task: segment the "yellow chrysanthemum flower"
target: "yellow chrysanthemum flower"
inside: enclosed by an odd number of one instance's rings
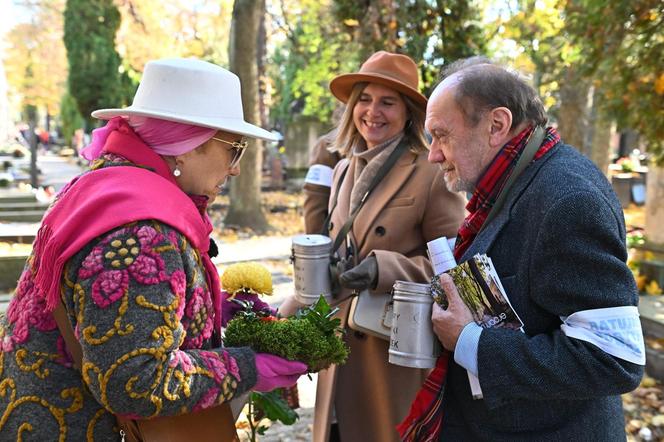
[[[229,265],[221,276],[221,283],[224,290],[233,296],[242,291],[262,295],[272,295],[273,291],[272,280],[271,275],[267,268],[260,264],[252,262],[244,262]]]

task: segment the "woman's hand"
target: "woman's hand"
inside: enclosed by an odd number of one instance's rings
[[[300,376],[307,372],[307,365],[301,362],[295,361],[290,361],[275,355],[264,353],[257,353],[255,358],[257,375],[257,382],[253,389],[254,391],[265,392],[271,391],[277,388],[289,387],[295,384]]]

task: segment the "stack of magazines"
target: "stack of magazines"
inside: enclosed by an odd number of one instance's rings
[[[432,241],[429,245],[429,251],[431,260],[437,274],[432,280],[432,295],[437,303],[446,308],[448,307],[447,298],[439,283],[439,275],[441,271],[451,275],[460,297],[469,309],[476,323],[483,328],[489,328],[500,327],[523,331],[523,323],[512,307],[491,260],[486,254],[478,254],[462,264],[454,266],[455,262],[452,255],[451,248],[447,248],[445,241]],[[473,398],[480,400],[483,396],[478,378],[468,371],[469,382]]]
[[[452,278],[461,298],[470,310],[476,323],[484,328],[498,327],[522,330],[523,324],[511,305],[491,260],[486,254],[479,254],[474,256],[469,260],[446,271]],[[447,309],[447,299],[438,282],[438,277],[434,277],[432,287],[432,293],[436,302]]]

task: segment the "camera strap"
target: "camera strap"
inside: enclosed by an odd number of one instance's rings
[[[351,229],[355,219],[364,204],[371,193],[387,174],[397,161],[408,148],[408,143],[405,136],[377,171],[367,190],[361,199],[357,207],[353,210],[335,238],[330,253],[331,263],[330,268],[333,283],[338,280],[338,272],[334,256]],[[322,234],[329,236],[329,225],[331,217],[337,205],[340,188],[345,178],[348,168],[347,166],[339,178],[334,195],[332,206],[324,222]]]

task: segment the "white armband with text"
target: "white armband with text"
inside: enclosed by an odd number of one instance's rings
[[[622,306],[617,307],[586,310],[574,313],[566,317],[561,317],[562,322],[561,329],[566,336],[589,342],[615,357],[640,365],[645,365],[645,349],[643,335],[637,306]]]
[[[332,168],[321,164],[313,164],[309,169],[305,178],[305,183],[315,184],[327,187],[332,187],[333,170]]]

